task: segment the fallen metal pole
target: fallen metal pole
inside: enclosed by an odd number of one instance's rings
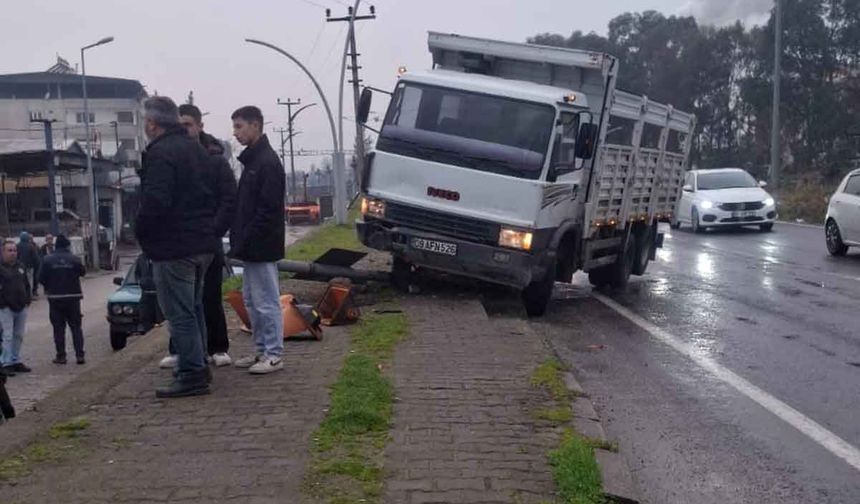
[[[362,270],[357,270],[352,268],[319,264],[318,263],[286,260],[282,260],[277,263],[278,270],[283,272],[298,273],[329,278],[342,277],[362,281],[375,281],[386,282],[390,281],[390,272]],[[232,259],[227,260],[231,266],[243,266],[242,261]]]

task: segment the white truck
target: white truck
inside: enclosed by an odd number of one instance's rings
[[[369,247],[392,252],[394,281],[402,282],[414,267],[432,269],[519,288],[528,315],[543,315],[556,281],[570,282],[576,270],[586,271],[592,285],[623,287],[631,274],[642,275],[663,242],[657,222],[671,220],[680,198],[695,121],[694,116],[617,89],[618,59],[603,53],[489,40],[431,32],[428,40],[434,69],[412,73],[402,67],[374,150],[368,154],[361,177],[361,217],[356,224],[360,240]],[[366,87],[358,104],[358,121],[365,123],[374,91]]]

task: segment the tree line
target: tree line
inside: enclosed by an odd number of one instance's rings
[[[698,122],[693,144],[692,165],[699,168],[733,166],[745,168],[760,178],[767,177],[770,161],[772,98],[772,76],[774,61],[774,17],[765,25],[748,28],[739,23],[724,28],[699,24],[693,17],[666,16],[656,11],[621,14],[609,22],[607,36],[576,31],[569,36],[545,33],[529,38],[530,43],[606,52],[620,58],[618,87],[694,113]],[[783,4],[783,35],[781,128],[783,172],[787,180],[830,184],[860,162],[860,0],[792,0]]]

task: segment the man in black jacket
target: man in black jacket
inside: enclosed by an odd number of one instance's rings
[[[179,122],[178,110],[174,102],[167,97],[155,96],[144,102],[145,132],[150,141],[143,156],[143,165],[140,171],[141,185],[141,202],[135,226],[138,241],[143,251],[153,261],[153,274],[160,305],[169,324],[171,344],[178,356],[176,372],[170,386],[156,390],[156,397],[178,397],[208,393],[210,374],[205,362],[202,339],[206,332],[202,305],[203,279],[217,243],[214,230],[215,200],[209,185],[205,182],[210,176],[209,156],[200,144],[189,137]]]
[[[84,341],[82,330],[81,298],[83,297],[80,280],[86,273],[85,267],[79,258],[70,252],[71,242],[61,233],[56,239],[56,247],[54,252],[45,257],[40,268],[39,281],[44,287],[49,304],[49,317],[52,325],[56,351],[55,364],[66,364],[65,330],[67,324],[71,332],[77,364],[85,364]]]
[[[2,262],[0,262],[0,328],[2,328],[2,354],[0,354],[0,362],[6,375],[13,376],[19,372],[24,373],[32,370],[20,361],[20,352],[25,331],[27,318],[27,309],[31,302],[31,289],[24,265],[19,262],[17,256],[17,245],[11,240],[6,240],[2,246]]]
[[[283,349],[283,320],[280,306],[277,261],[284,258],[285,226],[285,210],[284,203],[286,178],[282,164],[263,132],[263,115],[257,107],[245,106],[232,113],[234,135],[245,148],[238,158],[244,167],[239,181],[237,210],[230,234],[231,256],[243,261],[243,298],[250,317],[256,348],[256,354],[235,361],[235,366],[248,369],[253,374],[264,374],[283,369],[281,357]]]
[[[207,181],[215,195],[217,209],[214,226],[218,244],[214,251],[213,261],[208,268],[204,280],[203,303],[207,334],[204,340],[205,348],[215,366],[226,366],[232,363],[228,353],[229,341],[221,289],[224,258],[221,240],[230,228],[235,214],[237,185],[234,174],[224,155],[224,148],[218,140],[203,131],[202,115],[198,107],[191,104],[184,104],[179,106],[180,121],[190,137],[200,142],[209,154],[212,167],[212,176]],[[162,359],[160,366],[166,368],[175,367],[175,355],[171,355]]]

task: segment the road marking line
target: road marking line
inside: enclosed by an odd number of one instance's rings
[[[668,332],[641,317],[615,301],[601,294],[593,292],[595,298],[659,340],[690,359],[715,377],[729,385],[793,427],[848,464],[860,471],[860,450],[787,404],[769,394],[710,358],[699,354],[689,345],[685,344]]]

